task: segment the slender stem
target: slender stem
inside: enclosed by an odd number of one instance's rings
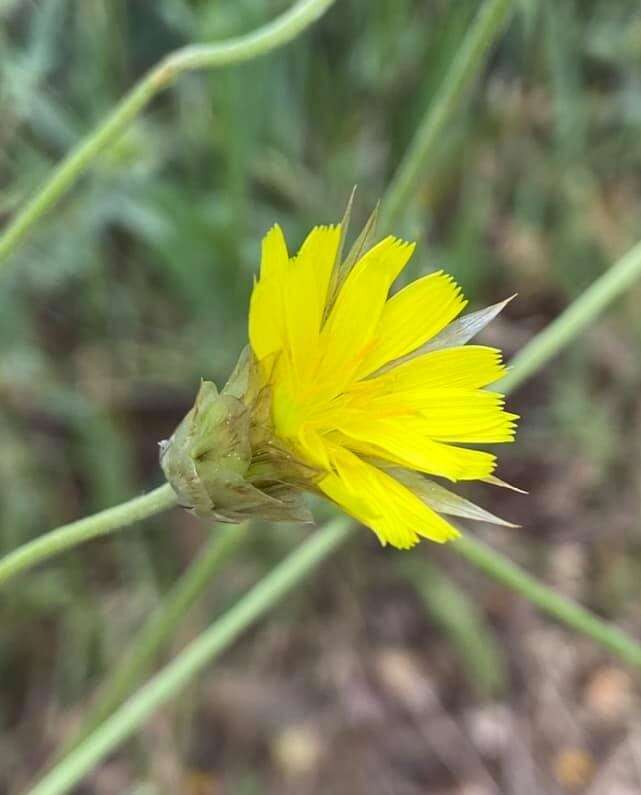
[[[28,795],[63,795],[81,780],[96,764],[133,733],[157,709],[177,694],[243,632],[280,600],[347,539],[354,529],[349,519],[340,518],[316,533],[288,556],[219,619],[215,622],[123,705],[32,789]]]
[[[74,737],[67,743],[59,757],[64,758],[120,705],[141,681],[154,662],[159,651],[172,635],[188,611],[208,586],[216,574],[245,541],[248,522],[240,525],[223,525],[213,530],[204,548],[147,620],[129,648],[106,679],[95,702]]]
[[[406,208],[417,188],[426,166],[431,160],[435,147],[444,133],[446,124],[461,103],[466,89],[477,74],[505,24],[514,0],[488,0],[478,12],[476,20],[467,33],[434,100],[429,107],[413,138],[411,143],[391,182],[381,208],[379,219],[379,228],[386,233],[392,228]]]
[[[34,224],[67,192],[106,146],[111,143],[159,92],[170,85],[183,73],[194,70],[226,66],[259,57],[291,41],[327,11],[336,0],[301,0],[281,16],[254,32],[226,41],[209,45],[193,45],[182,48],[167,56],[146,75],[120,102],[101,124],[73,149],[53,171],[49,177],[8,226],[0,237],[0,265]]]
[[[629,664],[641,669],[641,646],[628,635],[615,626],[601,619],[576,603],[564,597],[532,577],[527,572],[480,541],[469,536],[461,536],[450,545],[452,549],[494,579],[523,596],[530,602],[568,626],[590,637]]]
[[[641,276],[641,243],[640,241],[603,274],[553,321],[530,341],[511,362],[509,372],[495,387],[501,391],[508,391],[516,387],[538,371],[582,332],[591,325],[594,321],[612,301],[621,295]]]
[[[152,491],[121,504],[55,529],[18,548],[0,560],[0,585],[6,583],[10,578],[63,551],[79,544],[111,532],[115,529],[130,525],[176,505],[176,495],[167,483]]]

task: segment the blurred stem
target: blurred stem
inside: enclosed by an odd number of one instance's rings
[[[169,484],[165,484],[150,492],[121,504],[55,529],[18,548],[0,560],[0,586],[15,576],[43,561],[67,549],[152,516],[177,504],[176,495]]]
[[[541,369],[544,365],[594,322],[595,318],[615,299],[624,293],[641,275],[641,242],[639,242],[616,262],[542,331],[535,336],[512,360],[507,375],[494,386],[501,391],[510,391]]]
[[[340,517],[316,533],[290,554],[219,619],[215,622],[133,696],[37,784],[27,795],[62,795],[73,787],[107,755],[130,735],[161,706],[178,693],[242,633],[297,585],[352,534],[354,525],[348,520]]]
[[[525,597],[530,602],[571,628],[590,637],[629,664],[641,669],[641,646],[628,635],[615,626],[599,618],[589,611],[536,580],[522,569],[480,541],[469,536],[461,536],[451,544],[451,548],[489,576]]]
[[[33,225],[67,192],[106,146],[112,143],[126,127],[158,93],[169,86],[183,73],[202,69],[222,67],[257,58],[291,41],[324,14],[336,0],[302,0],[272,22],[249,34],[211,45],[193,45],[182,48],[168,55],[145,76],[120,102],[101,124],[78,144],[61,162],[0,236],[0,264],[4,261]]]
[[[459,107],[465,91],[472,80],[478,74],[485,59],[501,32],[514,0],[486,0],[460,46],[436,95],[419,126],[406,153],[393,178],[382,204],[379,219],[379,229],[386,233],[394,226],[412,198],[419,184],[425,169],[444,130],[454,111]]]
[[[160,649],[165,645],[195,601],[199,598],[217,573],[246,540],[247,522],[240,525],[223,525],[211,531],[208,541],[195,559],[148,619],[126,652],[109,675],[100,690],[99,694],[75,736],[66,744],[59,758],[64,758],[119,706],[141,681],[153,664]]]

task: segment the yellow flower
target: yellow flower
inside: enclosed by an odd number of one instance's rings
[[[254,516],[273,521],[312,519],[303,497],[305,490],[325,495],[377,534],[382,543],[408,549],[422,536],[442,543],[459,533],[442,515],[508,524],[432,479],[479,480],[505,486],[494,474],[495,455],[461,445],[513,441],[516,416],[504,411],[502,395],[483,389],[505,373],[499,350],[465,344],[501,311],[505,302],[459,317],[466,303],[452,278],[440,271],[420,278],[389,297],[391,286],[412,255],[414,246],[389,236],[371,248],[372,218],[345,258],[342,252],[346,225],[313,228],[296,256],[290,258],[282,231],[276,225],[263,240],[261,272],[252,294],[249,321],[250,343],[221,393],[211,381],[203,381],[194,404],[169,439],[161,443],[160,463],[181,504],[203,518],[235,522]]]
[[[273,443],[309,469],[307,487],[322,493],[375,532],[381,541],[403,549],[413,546],[422,536],[441,543],[457,536],[458,532],[441,514],[501,521],[424,476],[429,475],[454,481],[483,480],[503,485],[493,474],[496,462],[494,454],[461,445],[513,441],[516,415],[505,412],[503,396],[484,389],[506,372],[498,349],[464,344],[501,310],[504,303],[457,319],[466,303],[453,279],[441,271],[419,278],[390,297],[390,289],[414,251],[414,245],[389,236],[366,251],[368,233],[363,233],[346,259],[342,258],[344,225],[313,228],[295,257],[290,257],[281,228],[275,225],[263,240],[260,276],[252,292],[249,321],[249,336],[261,393],[269,392]]]

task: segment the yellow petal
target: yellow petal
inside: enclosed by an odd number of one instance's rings
[[[345,416],[336,430],[346,438],[345,444],[360,453],[383,459],[389,462],[427,473],[444,477],[454,481],[480,479],[489,476],[494,471],[496,460],[494,455],[484,451],[462,448],[430,439],[422,430],[423,418],[378,418],[374,412],[371,416],[361,415]]]
[[[329,451],[328,446],[322,436],[312,427],[308,424],[303,424],[298,431],[297,442],[307,460],[321,469],[330,470],[332,466],[329,457]]]
[[[413,389],[376,396],[364,394],[352,403],[352,407],[332,414],[334,424],[341,428],[349,426],[350,417],[366,423],[371,417],[399,419],[404,425],[406,435],[419,435],[442,441],[473,443],[499,443],[513,441],[515,425],[518,416],[507,412],[503,409],[504,397],[500,394],[482,390],[456,389],[425,389],[418,387]]]
[[[289,256],[283,231],[279,225],[275,224],[267,233],[262,240],[261,249],[260,279],[269,279],[273,278],[281,280],[286,270],[289,260]]]
[[[359,376],[362,377],[377,370],[384,365],[418,348],[438,333],[459,314],[467,303],[460,294],[460,289],[449,275],[440,271],[428,275],[413,282],[401,290],[386,303],[375,332],[375,343],[359,369]]]
[[[249,318],[249,335],[251,348],[259,360],[281,349],[284,344],[284,314],[283,291],[284,276],[288,265],[288,253],[282,230],[276,225],[267,233],[262,242],[261,269],[260,280],[255,283],[251,296]]]
[[[288,342],[291,348],[293,366],[300,379],[306,377],[318,354],[318,342],[330,278],[335,261],[337,248],[340,240],[340,226],[332,227],[316,227],[309,233],[298,254],[289,264],[284,287],[285,315]]]
[[[480,390],[467,390],[441,389],[417,396],[417,403],[420,407],[421,422],[416,425],[432,439],[445,442],[474,443],[502,443],[514,441],[515,425],[518,416],[503,410],[503,395]],[[402,400],[404,396],[402,392],[398,397]]]
[[[438,542],[444,542],[459,535],[458,531],[397,480],[381,470],[367,463],[345,450],[339,450],[335,455],[336,474],[329,475],[320,482],[320,488],[351,515],[374,530],[383,544],[389,543],[398,548],[409,548],[417,542],[420,535]]]
[[[373,334],[382,312],[390,287],[411,256],[415,246],[391,237],[387,237],[371,249],[358,261],[344,283],[323,329],[320,340],[322,361],[317,376],[321,383],[332,384],[333,393],[338,395],[353,378],[358,368],[371,349]]]
[[[445,388],[480,388],[499,380],[506,373],[506,368],[502,361],[501,353],[498,349],[482,346],[469,345],[444,349],[430,352],[392,368],[382,375],[361,382],[353,388],[366,390],[372,393],[389,393],[420,388],[424,389]]]

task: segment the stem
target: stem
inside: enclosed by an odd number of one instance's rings
[[[472,80],[479,72],[482,65],[503,27],[513,4],[512,0],[487,0],[478,13],[475,21],[466,35],[434,100],[429,107],[408,149],[391,182],[381,208],[379,219],[380,229],[385,232],[392,228],[416,191],[426,165],[430,161],[435,148],[444,132],[445,125],[460,104],[466,89]]]
[[[641,242],[639,242],[602,275],[555,319],[542,331],[537,334],[514,358],[506,375],[495,387],[501,391],[511,391],[540,369],[584,330],[590,326],[598,315],[615,299],[625,292],[641,275]]]
[[[49,177],[8,226],[0,237],[0,265],[34,224],[66,193],[106,146],[112,142],[158,93],[170,85],[183,73],[199,69],[221,67],[249,60],[263,55],[291,41],[327,11],[336,0],[301,0],[279,17],[261,28],[246,35],[210,45],[195,45],[184,47],[168,55],[147,74],[119,103],[103,122],[71,151],[53,171]]]
[[[530,602],[568,626],[590,637],[629,664],[641,669],[641,646],[625,633],[613,625],[599,618],[591,612],[539,582],[521,568],[480,541],[469,536],[461,536],[451,544],[451,548],[494,579],[523,596]]]
[[[119,706],[143,678],[152,665],[159,651],[176,629],[187,612],[211,582],[216,574],[245,541],[248,522],[240,525],[225,525],[212,532],[204,548],[150,616],[123,657],[105,681],[97,699],[76,734],[65,746],[59,758],[64,758]]]
[[[14,576],[44,560],[81,543],[111,532],[115,529],[130,525],[176,505],[176,495],[169,484],[165,484],[150,492],[121,504],[55,529],[18,548],[0,560],[0,586]]]
[[[31,790],[28,795],[63,795],[79,782],[86,773],[130,735],[161,706],[178,693],[241,634],[299,583],[351,535],[353,528],[349,520],[340,518],[316,533],[288,556],[244,596],[241,600],[187,647],[122,706]]]

